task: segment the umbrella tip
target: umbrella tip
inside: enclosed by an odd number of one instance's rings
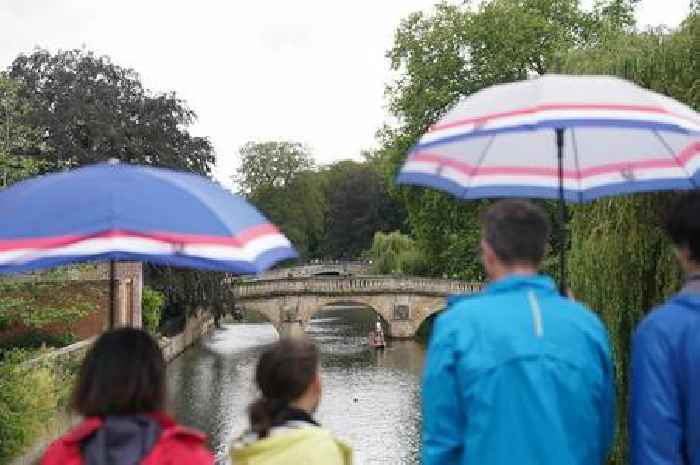
[[[107,164],[112,165],[116,165],[120,163],[120,160],[116,158],[111,158],[107,160]]]

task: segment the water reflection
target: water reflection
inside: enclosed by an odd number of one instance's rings
[[[354,309],[334,309],[319,313],[306,330],[321,350],[324,397],[317,416],[319,421],[353,446],[356,464],[418,464],[420,414],[419,405],[419,379],[425,350],[413,341],[392,341],[385,351],[375,351],[367,345],[367,334],[375,319],[373,312]],[[263,346],[277,339],[275,329],[269,324],[236,324],[218,330],[196,347],[184,354],[170,365],[168,374],[171,397],[171,410],[178,420],[207,433],[211,446],[216,452],[220,463],[225,463],[227,444],[247,426],[245,407],[254,398],[253,375],[255,362]]]

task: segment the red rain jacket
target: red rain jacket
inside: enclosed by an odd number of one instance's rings
[[[150,452],[141,460],[141,465],[213,465],[214,461],[212,454],[208,451],[205,445],[205,436],[199,432],[179,426],[169,417],[161,413],[151,415],[160,425],[162,429],[160,437]],[[82,423],[68,433],[51,444],[43,455],[40,465],[83,465],[83,459],[81,453],[81,442],[100,428],[102,421],[97,417],[91,417],[85,419]]]

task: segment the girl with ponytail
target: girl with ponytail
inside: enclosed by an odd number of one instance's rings
[[[306,339],[282,339],[265,350],[259,360],[256,368],[255,381],[261,396],[249,406],[250,430],[233,443],[231,455],[234,465],[246,465],[254,463],[258,465],[348,465],[352,464],[350,448],[338,440],[329,432],[323,429],[313,418],[321,397],[321,383],[319,373],[319,354],[313,343]]]

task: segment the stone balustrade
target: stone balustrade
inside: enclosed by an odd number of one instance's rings
[[[235,297],[239,300],[253,299],[284,295],[324,295],[383,294],[401,294],[406,293],[443,296],[453,294],[478,292],[483,287],[481,283],[456,280],[423,278],[415,277],[385,277],[360,276],[356,277],[291,278],[284,280],[273,280],[239,281],[233,283],[233,290]]]

